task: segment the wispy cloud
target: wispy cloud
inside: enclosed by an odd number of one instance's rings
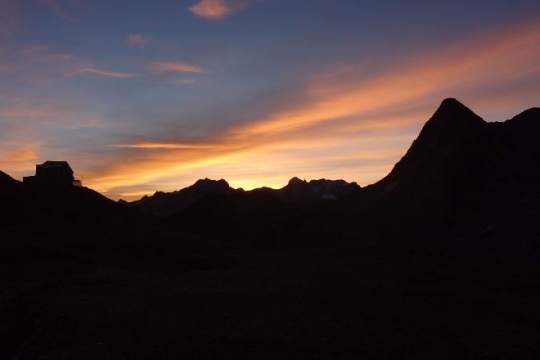
[[[191,144],[169,143],[156,143],[144,142],[142,143],[119,144],[111,145],[111,147],[125,148],[144,149],[215,149],[220,146],[209,144]]]
[[[126,41],[128,45],[133,47],[134,46],[143,47],[147,45],[151,42],[150,39],[140,34],[136,33],[137,34],[130,34],[127,39]]]
[[[131,78],[139,76],[138,74],[123,72],[118,72],[100,69],[94,66],[94,64],[90,61],[78,59],[72,53],[59,53],[51,51],[51,46],[46,44],[38,44],[24,47],[14,52],[17,56],[10,62],[5,62],[0,70],[0,73],[7,72],[18,75],[24,82],[42,83],[47,82],[53,79],[62,79],[68,76],[87,74],[91,74],[104,77],[115,78]]]
[[[228,1],[224,0],[202,0],[197,4],[190,7],[189,8],[190,11],[197,16],[207,19],[214,20],[219,20],[224,18],[230,15],[238,10],[238,8],[232,6]]]
[[[129,73],[115,72],[109,71],[93,68],[83,68],[85,69],[80,69],[75,72],[75,74],[84,74],[86,73],[93,74],[104,77],[113,78],[130,78],[139,76],[137,74]]]
[[[38,44],[27,46],[21,48],[11,47],[9,51],[10,56],[4,61],[0,67],[0,75],[5,74],[9,74],[13,80],[19,83],[24,83],[41,84],[64,78],[67,72],[72,71],[76,68],[77,62],[72,54],[68,53],[59,53],[51,51],[49,45]],[[79,66],[84,65],[80,62]]]
[[[158,74],[171,73],[206,73],[206,71],[200,67],[181,62],[152,62],[149,66],[151,71]]]
[[[179,85],[191,85],[195,83],[196,82],[195,79],[187,78],[181,78],[177,79],[173,79],[172,82],[173,83]]]

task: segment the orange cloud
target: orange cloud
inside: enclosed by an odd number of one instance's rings
[[[138,143],[115,146],[129,150],[121,158],[102,168],[90,173],[86,184],[114,198],[129,198],[123,189],[129,189],[129,193],[139,193],[136,189],[141,187],[148,189],[147,193],[159,190],[174,190],[189,185],[202,177],[225,178],[234,186],[249,189],[263,185],[281,188],[292,176],[311,178],[329,177],[334,178],[344,178],[350,181],[360,181],[364,184],[378,180],[381,173],[387,172],[405,147],[412,141],[408,133],[402,131],[413,121],[399,122],[402,118],[396,121],[396,134],[392,135],[384,128],[372,132],[363,141],[359,141],[362,132],[371,128],[367,123],[365,127],[346,137],[337,129],[323,128],[301,134],[295,133],[277,138],[243,136],[229,137],[223,134],[212,143],[205,142],[201,144],[161,143]]]
[[[152,71],[159,74],[166,73],[205,73],[206,71],[199,67],[191,65],[181,62],[152,62],[150,65],[151,72]]]
[[[23,162],[34,161],[37,159],[37,153],[33,150],[24,150],[13,150],[3,151],[0,155],[0,168],[9,167],[13,169],[12,165],[19,165]]]
[[[223,0],[202,0],[197,4],[190,7],[189,8],[190,11],[197,16],[207,19],[216,20],[222,19],[233,13],[233,9],[227,1]]]
[[[0,170],[7,172],[11,176],[17,179],[21,179],[34,169],[34,167],[38,158],[38,151],[39,145],[37,142],[27,141],[5,140],[0,137],[0,145],[2,149],[0,153]]]

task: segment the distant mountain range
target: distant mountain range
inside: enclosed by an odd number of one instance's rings
[[[540,209],[540,108],[532,108],[503,123],[488,123],[455,99],[445,99],[424,127],[405,155],[385,178],[363,189],[355,183],[324,179],[308,181],[294,178],[282,189],[261,188],[250,191],[232,188],[225,180],[200,180],[189,187],[170,193],[159,192],[136,201],[115,203],[88,189],[71,189],[47,193],[28,188],[0,171],[0,195],[2,199],[3,219],[50,218],[54,213],[57,218],[85,220],[89,217],[102,220],[120,218],[126,221],[157,216],[162,219],[151,220],[206,236],[221,237],[301,236],[334,239],[391,239],[402,242],[404,237],[430,241],[434,238],[456,241],[478,237],[509,238],[514,234],[526,236],[535,232]],[[16,217],[10,209],[18,209]]]
[[[179,212],[204,197],[210,194],[215,194],[224,195],[245,193],[243,189],[233,189],[224,179],[218,180],[203,179],[188,187],[177,191],[167,193],[158,191],[151,196],[146,196],[133,202],[119,201],[122,204],[129,207],[137,207],[152,215],[167,217]],[[328,180],[324,179],[308,181],[293,177],[286,186],[280,189],[274,189],[266,187],[255,189],[249,192],[258,193],[264,193],[269,194],[286,203],[296,203],[310,201],[334,201],[340,199],[349,194],[360,189],[360,186],[355,183],[349,183],[343,180]]]
[[[267,192],[274,195],[283,202],[290,203],[328,201],[336,201],[356,191],[360,190],[360,186],[356,182],[350,183],[343,180],[331,180],[323,179],[307,181],[295,177],[290,180],[286,186],[280,189],[261,188],[253,190],[256,192]]]

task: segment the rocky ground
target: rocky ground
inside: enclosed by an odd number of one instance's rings
[[[504,259],[385,247],[342,244],[310,245],[306,243],[267,248],[216,242],[163,229],[65,227],[3,228],[0,244],[0,359],[207,359],[224,358],[247,359],[457,359],[534,359],[540,354],[540,277],[537,264]]]

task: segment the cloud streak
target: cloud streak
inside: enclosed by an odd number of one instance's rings
[[[149,66],[150,70],[155,73],[159,74],[172,73],[206,73],[206,71],[199,67],[185,63],[181,62],[152,62]]]
[[[131,78],[139,76],[137,74],[129,73],[115,72],[109,71],[93,68],[83,68],[85,69],[80,69],[75,72],[76,75],[85,74],[92,74],[104,77],[111,78]]]

